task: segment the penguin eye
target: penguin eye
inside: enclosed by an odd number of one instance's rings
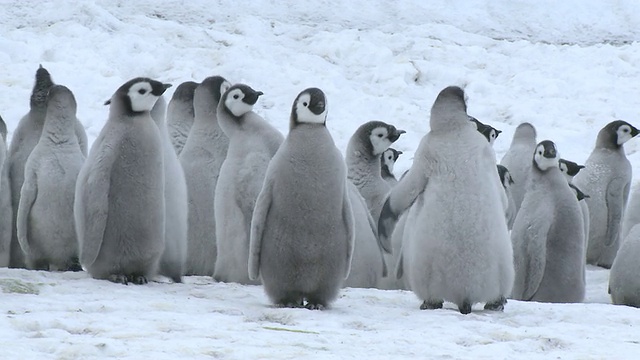
[[[234,94],[233,98],[236,99],[240,98],[239,97],[239,95],[238,94]]]
[[[381,133],[377,135],[380,139],[381,138],[383,137],[383,133],[382,135]]]
[[[308,105],[308,103],[307,102],[303,102],[303,106],[307,107]]]
[[[623,127],[623,132],[627,133],[628,131],[629,133],[629,129],[625,127],[624,129]]]
[[[542,155],[543,153],[542,149],[541,151],[540,149],[538,152],[539,155]]]
[[[147,92],[146,89],[139,89],[138,92],[139,94],[143,95]]]

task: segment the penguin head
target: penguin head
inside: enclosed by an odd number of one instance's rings
[[[473,116],[469,116],[469,121],[474,123],[478,132],[485,136],[492,146],[498,136],[502,131],[496,129],[489,125],[483,123],[478,120]]]
[[[625,142],[638,135],[639,130],[627,122],[622,120],[618,120],[611,122],[601,129],[597,136],[596,147],[614,149],[620,148]]]
[[[192,102],[194,97],[195,90],[199,84],[193,81],[187,81],[180,84],[175,90],[172,96],[171,100],[173,101],[175,100],[187,102]]]
[[[559,161],[559,167],[561,172],[570,179],[577,175],[579,171],[586,167],[583,165],[578,165],[577,163],[564,159],[560,158]]]
[[[536,168],[541,171],[545,171],[551,168],[558,168],[558,163],[559,155],[555,145],[552,141],[548,140],[544,140],[536,146],[533,158],[533,163]]]
[[[397,150],[393,148],[389,148],[383,152],[381,156],[381,165],[383,169],[386,167],[386,169],[389,173],[393,172],[394,165],[398,158],[403,152]]]
[[[577,187],[574,184],[570,183],[569,182],[569,187],[572,189],[576,196],[578,201],[580,201],[586,198],[590,198],[590,196],[584,193]]]
[[[238,118],[251,111],[258,100],[259,96],[263,95],[263,92],[255,90],[244,84],[235,84],[227,89],[222,96],[221,101],[226,111],[235,117]]]
[[[509,188],[514,182],[509,171],[508,170],[505,166],[499,164],[498,163],[497,168],[499,174],[500,180],[502,184],[505,189]]]
[[[46,105],[47,95],[50,88],[55,84],[52,80],[51,76],[47,69],[39,65],[35,75],[35,81],[34,85],[30,99],[30,107],[43,107]]]
[[[487,136],[489,143],[493,145],[495,141],[499,135],[502,131],[489,126],[488,132],[489,133],[484,136]]]
[[[535,127],[531,123],[525,122],[518,125],[513,135],[512,144],[518,142],[523,141],[532,143],[536,143],[536,137],[537,135]]]
[[[325,125],[326,123],[327,111],[327,100],[323,91],[317,88],[308,88],[299,93],[293,103],[290,119],[290,130],[300,124],[314,124]]]
[[[66,87],[62,85],[55,85],[50,88],[48,92],[46,104],[47,108],[47,112],[52,112],[59,116],[62,116],[70,114],[75,114],[77,110],[77,105],[76,100],[71,90]]]
[[[231,83],[221,76],[211,76],[204,79],[194,90],[194,97],[197,96],[196,93],[201,93],[203,88],[207,90],[204,92],[204,96],[209,97],[213,97],[214,104],[218,104],[221,100],[223,96],[231,87]],[[205,100],[210,101],[210,98]]]
[[[448,128],[461,126],[461,124],[468,124],[468,115],[466,114],[467,108],[464,91],[459,86],[449,86],[442,90],[438,95],[431,109],[431,114],[430,125],[431,129],[436,131]]]
[[[138,77],[128,81],[118,88],[110,100],[105,101],[105,105],[109,105],[117,101],[122,104],[125,113],[132,114],[137,114],[150,111],[153,107],[158,99],[172,84],[167,84],[148,78]]]
[[[370,121],[359,128],[356,132],[357,136],[366,136],[369,138],[364,142],[369,146],[365,146],[370,154],[374,156],[379,157],[384,151],[388,149],[391,144],[398,140],[399,137],[407,131],[397,129],[392,125],[379,121]]]

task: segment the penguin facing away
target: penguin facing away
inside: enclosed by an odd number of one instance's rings
[[[177,283],[182,282],[182,276],[185,271],[187,253],[188,219],[188,202],[186,182],[183,170],[168,132],[165,116],[167,105],[162,95],[151,110],[151,116],[159,130],[163,151],[164,181],[165,211],[165,222],[164,239],[165,247],[159,265],[159,273],[170,278]]]
[[[445,300],[455,303],[462,314],[469,314],[474,303],[485,302],[485,309],[502,310],[510,293],[513,282],[513,255],[505,218],[506,197],[501,185],[495,162],[495,153],[485,138],[477,136],[477,130],[469,126],[464,91],[457,86],[450,86],[440,92],[431,108],[430,131],[422,140],[415,156],[413,165],[407,174],[393,189],[385,205],[384,215],[397,214],[411,206],[405,229],[402,245],[402,255],[397,268],[403,268],[410,289],[423,301],[420,309],[432,309],[441,308]],[[470,161],[461,162],[460,157]]]
[[[524,197],[528,177],[530,173],[531,163],[531,155],[534,151],[537,145],[535,128],[532,124],[524,122],[517,126],[510,147],[501,160],[500,164],[506,167],[509,171],[514,182],[511,188],[512,195],[516,205],[516,214],[519,209]]]
[[[381,175],[384,180],[388,182],[392,188],[398,182],[393,172],[394,166],[399,156],[404,153],[393,148],[389,148],[383,152],[381,156]]]
[[[78,242],[74,226],[73,211],[76,181],[85,158],[79,146],[75,128],[77,105],[73,93],[65,86],[55,85],[50,88],[46,102],[46,116],[41,138],[27,159],[17,216],[17,234],[20,245],[25,256],[28,268],[40,270],[81,271],[78,261]]]
[[[640,225],[637,224],[632,227],[627,236],[624,240],[616,257],[613,262],[610,273],[609,282],[609,291],[613,304],[618,305],[624,305],[636,307],[640,307],[640,277],[637,275],[640,274],[640,263],[638,260],[640,257]]]
[[[224,93],[218,106],[217,116],[221,128],[230,140],[227,156],[222,165],[215,191],[214,206],[215,212],[217,257],[214,274],[214,280],[219,281],[246,284],[259,284],[259,281],[249,279],[247,267],[249,252],[249,241],[252,215],[256,200],[261,190],[269,163],[285,138],[280,132],[252,110],[261,93],[244,84],[235,84]]]
[[[345,158],[348,170],[348,177],[356,186],[365,200],[370,211],[374,219],[378,218],[385,199],[392,187],[382,178],[381,171],[381,162],[380,157],[384,151],[402,135],[406,131],[397,129],[392,125],[379,121],[369,121],[358,128],[350,139],[348,144]]]
[[[573,178],[573,184],[590,196],[586,201],[589,209],[590,221],[589,234],[587,252],[587,263],[610,269],[619,248],[621,239],[621,226],[629,194],[632,175],[632,167],[625,154],[623,144],[637,135],[640,131],[628,123],[621,120],[616,120],[603,127],[598,134],[595,147],[585,163],[585,168]]]
[[[6,141],[7,135],[7,128],[5,123],[0,115],[0,212],[2,215],[0,218],[0,267],[9,267],[11,250],[12,221],[13,213],[11,203],[11,189],[9,179],[7,156],[7,145]]]
[[[281,306],[298,307],[303,305],[310,309],[323,309],[335,300],[344,281],[349,276],[355,236],[353,215],[347,189],[347,171],[341,154],[326,127],[327,103],[325,95],[320,89],[310,88],[301,92],[294,101],[290,121],[290,131],[269,165],[263,187],[258,197],[251,224],[249,263],[249,278],[254,279],[261,277],[265,291],[273,303]]]
[[[25,267],[24,255],[18,241],[16,229],[17,212],[20,200],[20,193],[24,179],[24,167],[29,155],[40,139],[46,114],[46,100],[49,89],[54,85],[50,74],[41,64],[35,73],[35,81],[30,100],[30,110],[19,122],[13,134],[7,157],[13,213],[12,237],[10,267]],[[83,155],[87,155],[87,137],[82,125],[76,118],[75,129],[78,143]]]
[[[584,229],[581,210],[578,200],[558,167],[559,156],[555,145],[552,141],[546,140],[539,143],[534,153],[528,187],[520,210],[517,215],[511,235],[514,252],[514,263],[516,274],[512,295],[517,300],[549,302],[581,302],[585,295]]]
[[[130,283],[145,284],[148,277],[155,275],[164,249],[165,207],[163,154],[159,131],[149,114],[157,99],[171,86],[148,78],[135,78],[123,84],[105,104],[110,106],[108,120],[92,146],[90,154],[80,172],[76,186],[74,213],[79,245],[81,266],[95,279],[107,279],[113,282],[126,284]]]
[[[217,256],[216,237],[216,229],[214,205],[215,190],[222,164],[227,155],[229,140],[220,127],[218,122],[217,111],[218,104],[222,95],[231,85],[226,79],[220,76],[213,76],[205,79],[196,89],[194,95],[194,107],[195,115],[194,122],[184,147],[179,157],[186,178],[189,209],[188,214],[188,237],[186,275],[202,275],[213,276]]]
[[[192,81],[187,81],[182,83],[176,88],[168,105],[166,112],[166,124],[171,142],[178,156],[184,147],[194,121],[194,98],[195,90],[199,84]]]

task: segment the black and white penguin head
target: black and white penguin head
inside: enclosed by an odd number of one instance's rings
[[[328,110],[326,97],[323,91],[317,88],[308,88],[299,93],[293,103],[290,120],[290,129],[300,124],[314,124],[325,125]]]
[[[559,155],[555,145],[552,141],[544,140],[537,145],[534,154],[533,159],[533,163],[536,168],[542,171],[546,171],[551,168],[558,167],[558,163]]]
[[[508,189],[514,182],[509,171],[508,170],[505,166],[499,164],[498,163],[497,168],[499,174],[500,180],[502,184],[504,189]]]
[[[469,120],[475,124],[478,131],[480,133],[488,140],[492,146],[499,135],[502,131],[481,122],[474,117],[469,115]]]
[[[235,84],[227,89],[223,94],[221,101],[224,105],[224,109],[229,113],[238,118],[251,111],[258,100],[259,96],[263,95],[263,92],[255,90],[244,84]]]
[[[400,155],[404,152],[400,151],[399,151],[393,148],[389,148],[383,152],[381,156],[381,162],[383,169],[385,166],[389,173],[392,173],[395,163]]]
[[[113,103],[117,100],[122,103],[125,113],[136,114],[150,111],[153,107],[158,99],[172,84],[167,84],[148,78],[139,77],[128,81],[117,90],[110,100],[105,101],[105,105],[109,105]]]
[[[371,121],[364,124],[358,129],[354,135],[362,139],[365,143],[366,150],[373,156],[380,156],[384,151],[388,149],[391,144],[398,140],[399,137],[407,131],[397,129],[392,125],[379,121]],[[363,139],[368,136],[368,141]]]
[[[580,165],[574,162],[564,159],[560,158],[562,159],[559,159],[559,166],[560,170],[570,182],[572,180],[574,176],[576,176],[581,169],[585,168],[585,166],[584,165]]]
[[[30,107],[41,107],[45,106],[49,89],[55,84],[52,80],[51,76],[47,69],[39,65],[35,75],[35,81],[34,85],[30,99]]]
[[[616,149],[621,147],[626,142],[640,133],[639,130],[627,122],[622,120],[618,120],[611,122],[601,129],[597,138],[596,147]]]
[[[499,135],[502,131],[489,126],[488,137],[489,143],[493,145],[495,141]]]
[[[580,190],[580,189],[573,184],[569,182],[569,186],[572,190],[576,196],[578,201],[580,201],[586,198],[590,198],[591,197]]]
[[[59,115],[64,115],[75,114],[77,110],[77,103],[75,98],[71,90],[66,87],[62,85],[53,85],[49,90],[47,97],[47,112],[53,112]]]

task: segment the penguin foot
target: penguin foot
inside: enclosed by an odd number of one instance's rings
[[[127,276],[120,274],[113,274],[108,277],[108,280],[112,282],[121,284],[126,285],[128,285],[128,281]]]
[[[441,309],[443,306],[443,301],[430,301],[424,300],[420,307],[420,310],[428,310]]]
[[[178,276],[171,277],[171,280],[175,283],[182,283],[182,277],[178,275]]]
[[[300,308],[304,307],[303,300],[296,300],[292,301],[287,300],[280,302],[276,303],[277,308],[278,307],[285,308]]]
[[[325,308],[326,307],[322,304],[316,303],[307,303],[305,306],[306,309],[313,310],[324,310]]]
[[[507,302],[507,300],[505,297],[501,297],[501,298],[493,302],[487,302],[484,307],[485,310],[498,311],[504,311],[504,307]]]
[[[127,278],[128,281],[134,284],[139,285],[143,285],[148,283],[148,281],[145,276],[141,275],[129,275]]]
[[[77,257],[74,257],[71,261],[66,269],[66,271],[70,271],[77,272],[82,271],[82,268]]]
[[[460,313],[465,315],[471,313],[471,308],[472,308],[471,304],[465,301],[458,307],[460,312]]]

